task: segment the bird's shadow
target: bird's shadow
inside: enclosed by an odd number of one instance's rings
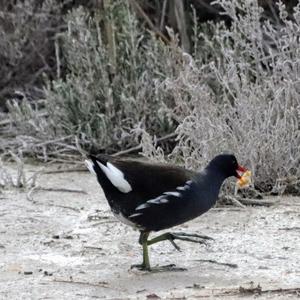
[[[174,264],[171,264],[162,266],[157,266],[151,267],[151,269],[150,270],[146,270],[133,267],[128,271],[135,273],[135,274],[148,275],[159,273],[170,272],[183,272],[188,270],[187,268],[179,267],[178,267]]]

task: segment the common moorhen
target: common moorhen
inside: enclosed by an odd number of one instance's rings
[[[143,263],[137,266],[141,269],[150,270],[150,265],[147,246],[167,239],[178,249],[174,241],[176,239],[194,242],[201,242],[198,238],[207,239],[208,237],[196,234],[176,233],[165,233],[148,241],[150,231],[157,231],[165,229],[181,224],[197,217],[204,213],[214,206],[217,200],[220,189],[225,179],[231,176],[239,178],[247,170],[238,164],[236,157],[230,154],[224,154],[214,157],[202,171],[195,172],[179,167],[167,165],[152,164],[135,160],[124,160],[106,155],[89,155],[86,164],[89,170],[97,176],[98,181],[104,192],[113,213],[119,220],[138,229],[140,233],[139,243],[143,246]]]

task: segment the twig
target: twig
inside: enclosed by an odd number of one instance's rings
[[[92,283],[81,281],[66,280],[62,279],[54,279],[53,282],[64,283],[78,284],[85,285],[95,286],[100,287],[98,286],[107,288],[108,286],[108,282],[103,281],[98,283]]]
[[[11,151],[9,151],[9,152],[11,156],[17,164],[17,176],[15,186],[19,188],[19,187],[23,187],[26,183],[26,176],[24,170],[24,163],[22,159],[17,155]]]
[[[99,225],[111,223],[118,223],[118,221],[116,220],[108,220],[106,221],[105,221],[94,223],[90,226],[95,227],[97,227]]]
[[[73,168],[69,168],[61,169],[46,171],[42,172],[42,176],[44,174],[53,174],[64,173],[81,172],[86,172],[89,170],[86,168],[75,167]]]
[[[299,295],[300,291],[300,288],[283,288],[271,289],[267,289],[263,290],[260,285],[256,285],[258,286],[254,286],[247,288],[240,286],[239,288],[235,289],[227,290],[220,294],[217,295],[220,296],[225,296],[243,294],[269,294],[273,293],[286,294],[294,294]]]
[[[142,146],[140,145],[136,146],[135,146],[125,150],[120,151],[116,153],[112,154],[112,156],[120,156],[125,154],[129,154],[130,153],[135,152],[142,149]]]
[[[164,0],[162,10],[162,14],[160,22],[160,31],[163,31],[165,22],[165,18],[167,5],[168,0]]]
[[[54,163],[68,164],[72,165],[76,164],[80,162],[80,160],[77,161],[77,159],[75,162],[74,158],[71,162],[70,159],[55,158],[48,158],[49,161],[51,159],[51,162]],[[43,159],[43,157],[42,156],[38,156],[38,159],[39,157],[42,161]],[[60,158],[62,155],[63,154],[60,154]],[[76,159],[78,158],[77,156]]]
[[[80,209],[68,206],[60,205],[51,204],[47,204],[47,206],[56,207],[67,209],[72,210],[78,213],[82,211]]]
[[[67,135],[69,136],[62,137],[54,140],[50,140],[36,144],[35,147],[40,147],[45,146],[49,144],[55,144],[59,142],[63,141],[72,137],[74,136],[72,135]],[[72,151],[73,149],[75,147],[72,147]],[[65,145],[66,144],[62,145],[65,146]]]
[[[32,176],[29,177],[26,181],[26,186],[31,187],[32,187],[32,188],[36,186],[36,181],[38,177],[39,176],[44,173],[45,168],[49,167],[52,163],[53,162],[50,162],[43,167],[43,168],[38,171],[34,172]]]
[[[56,38],[54,43],[55,49],[56,65],[56,76],[58,79],[61,78],[61,65],[60,56],[61,58],[60,51],[60,47],[58,42],[58,38]]]
[[[300,292],[300,288],[280,288],[276,289],[270,289],[262,290],[261,293],[286,293],[284,294],[289,293],[294,293],[298,295],[299,297]]]
[[[240,208],[227,206],[225,207],[215,207],[211,209],[214,211],[239,211],[243,210]]]
[[[98,250],[102,250],[104,249],[100,247],[90,246],[85,246],[84,249]]]
[[[228,195],[224,196],[225,199],[227,200],[227,199],[231,201],[233,205],[234,205],[241,208],[246,208],[246,206],[242,204],[239,200],[232,196]]]
[[[60,205],[51,204],[47,203],[38,203],[37,201],[33,200],[32,193],[34,192],[35,188],[34,188],[29,191],[29,192],[26,196],[27,200],[32,202],[33,204],[38,205],[43,205],[53,207],[58,207],[66,209],[69,209],[74,211],[78,213],[82,212],[81,211],[80,209],[68,206]]]
[[[87,194],[87,192],[83,190],[75,189],[59,188],[49,188],[37,187],[35,191],[39,191],[56,192],[61,192],[76,193]]]
[[[122,155],[131,153],[142,149],[142,147],[143,146],[139,145],[125,150],[123,150],[113,154],[112,156],[120,156]],[[157,143],[159,143],[168,140],[177,136],[177,133],[171,133],[157,139]]]
[[[208,260],[204,259],[198,259],[194,261],[203,262],[213,263],[214,264],[227,266],[233,268],[238,268],[238,265],[237,264],[229,263],[225,263],[219,262],[215,260],[207,259]]]
[[[181,44],[184,50],[185,51],[189,53],[190,51],[190,41],[187,32],[187,27],[186,23],[184,3],[183,0],[173,0],[174,6],[174,12],[178,29],[180,34],[181,42]]]
[[[292,183],[296,181],[296,183],[299,179],[300,181],[300,178],[296,176],[291,176],[287,177],[279,178],[276,180],[276,183],[282,183],[280,182],[288,183]]]
[[[151,20],[143,10],[141,6],[135,0],[131,0],[130,2],[134,7],[140,16],[143,17],[143,18],[150,28],[162,39],[165,43],[170,44],[170,42],[168,38],[159,30],[156,27],[152,22]]]
[[[295,230],[297,230],[295,231],[300,230],[300,227],[282,227],[284,228],[279,228],[279,230],[291,231]]]
[[[259,284],[256,286],[251,286],[248,288],[249,287],[244,287],[240,286],[238,291],[240,292],[238,293],[245,294],[261,294],[262,290],[261,286]]]
[[[54,192],[63,192],[76,193],[87,194],[87,192],[83,190],[74,189],[58,188],[48,188],[38,187],[34,187],[27,193],[26,197],[28,201],[30,201],[34,202],[32,195],[35,192],[41,191]]]
[[[32,195],[34,192],[36,188],[37,187],[33,187],[33,189],[32,187],[26,195],[26,198],[27,200],[32,202],[35,203],[35,201],[33,199]]]
[[[279,200],[260,200],[244,198],[239,199],[239,200],[242,204],[249,205],[265,206],[269,206],[268,207],[279,203],[281,201]]]

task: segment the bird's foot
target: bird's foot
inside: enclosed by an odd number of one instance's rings
[[[213,240],[213,238],[203,235],[195,234],[191,234],[182,232],[170,233],[172,232],[167,232],[152,239],[147,241],[147,245],[149,246],[156,243],[167,240],[171,242],[171,243],[175,248],[176,250],[181,251],[180,247],[176,244],[174,240],[181,240],[186,241],[203,244],[207,245],[206,239],[207,240]]]
[[[171,233],[167,232],[152,239],[147,241],[147,244],[148,246],[159,242],[167,240],[171,242],[171,243],[177,251],[181,251],[180,247],[174,242],[175,236]]]
[[[170,234],[170,238],[168,239],[177,251],[181,252],[181,249],[174,241],[175,238],[171,232]]]
[[[130,269],[136,269],[142,271],[149,271],[150,273],[151,269],[149,265],[148,267],[147,265],[143,263],[141,264],[135,264],[131,265]]]
[[[186,241],[203,244],[207,245],[207,240],[214,240],[214,239],[208,236],[204,235],[195,234],[180,232],[176,232],[172,233],[168,233],[170,234],[170,239],[169,239],[172,243],[173,244],[175,239]],[[177,249],[176,246],[175,248]]]
[[[186,268],[178,267],[177,268],[175,264],[171,264],[162,266],[157,266],[150,268],[151,267],[147,267],[143,264],[134,264],[133,266],[132,264],[130,269],[136,269],[140,271],[144,271],[153,273],[170,272],[180,272],[188,270]]]
[[[174,264],[171,264],[162,266],[157,266],[153,268],[152,267],[152,272],[156,273],[163,272],[180,272],[187,271],[187,269],[185,268],[180,267],[176,267],[176,265]]]

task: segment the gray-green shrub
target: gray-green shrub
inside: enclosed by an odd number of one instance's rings
[[[152,134],[157,133],[164,134],[175,130],[175,123],[165,112],[165,106],[172,105],[172,99],[167,97],[161,87],[161,83],[166,77],[176,73],[177,65],[174,63],[172,49],[166,46],[153,35],[140,27],[134,15],[131,11],[126,1],[114,1],[113,5],[105,14],[101,13],[92,17],[81,7],[71,12],[67,17],[68,30],[59,36],[62,46],[62,52],[67,63],[68,73],[66,77],[49,82],[45,90],[45,97],[44,108],[47,114],[45,126],[40,130],[41,136],[35,128],[29,129],[37,123],[32,120],[32,116],[28,112],[27,126],[17,126],[20,134],[27,135],[31,132],[35,136],[45,139],[43,131],[47,132],[47,139],[56,139],[60,137],[72,136],[73,145],[76,139],[81,146],[88,150],[94,148],[99,150],[104,149],[109,152],[135,145],[136,141],[131,131],[138,126],[145,126]],[[111,33],[105,30],[106,26],[111,26]],[[17,108],[11,107],[11,111],[15,112]],[[26,106],[25,102],[21,106]]]
[[[79,143],[88,150],[94,148],[111,151],[132,146],[141,134],[144,156],[164,160],[162,150],[152,143],[151,135],[161,136],[176,129],[178,135],[177,145],[167,159],[194,169],[201,167],[216,154],[225,151],[234,152],[240,161],[253,171],[255,184],[263,189],[269,189],[279,178],[293,175],[300,176],[300,124],[300,87],[299,82],[300,44],[300,6],[296,6],[292,21],[288,18],[283,5],[279,3],[280,19],[277,24],[261,18],[262,11],[255,1],[237,1],[218,0],[233,22],[229,28],[222,24],[207,24],[199,28],[195,25],[194,49],[191,55],[183,52],[177,45],[175,36],[170,45],[165,45],[140,27],[125,1],[116,1],[107,13],[91,17],[82,9],[75,10],[67,17],[68,31],[61,35],[62,49],[69,71],[66,77],[49,83],[46,89],[46,99],[42,105],[44,117],[37,117],[38,111],[27,103],[11,105],[11,115],[19,135],[20,147],[37,153],[46,158],[50,156],[60,157]]]
[[[210,25],[213,37],[200,33],[198,41],[198,51],[194,58],[184,53],[186,61],[177,77],[165,81],[166,90],[171,94],[175,101],[173,112],[180,123],[176,130],[178,134],[178,143],[169,158],[175,160],[182,159],[186,167],[193,168],[202,167],[215,155],[221,152],[228,151],[235,153],[241,162],[250,168],[253,172],[255,184],[262,189],[266,190],[273,186],[278,178],[294,175],[300,177],[300,83],[299,79],[300,63],[300,3],[294,10],[294,21],[288,20],[284,5],[279,4],[280,22],[276,27],[268,21],[259,21],[262,11],[255,1],[246,2],[222,0],[218,1],[232,20],[231,28],[216,24]],[[206,54],[205,61],[201,56],[202,52]]]

